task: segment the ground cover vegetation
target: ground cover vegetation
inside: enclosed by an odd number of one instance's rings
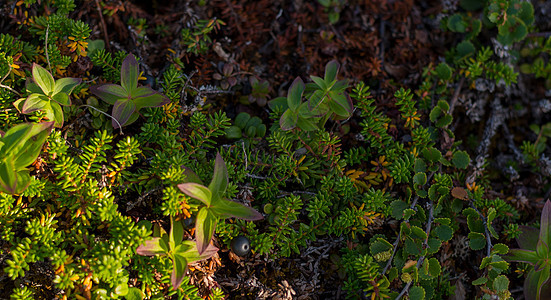
[[[16,0],[0,3],[0,299],[418,299],[548,299],[551,295],[551,201],[551,156],[548,140],[551,136],[551,26],[549,1],[491,0],[428,1],[344,0],[290,1],[245,0],[141,1]]]

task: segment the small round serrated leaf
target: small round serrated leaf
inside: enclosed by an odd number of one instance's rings
[[[458,151],[454,153],[452,158],[452,162],[456,168],[462,169],[466,169],[468,166],[470,162],[470,158],[466,151]]]
[[[420,286],[415,286],[411,288],[409,292],[409,299],[412,300],[424,300],[425,296],[425,290]]]

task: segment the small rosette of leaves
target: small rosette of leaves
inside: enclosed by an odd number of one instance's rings
[[[33,62],[32,71],[32,82],[28,81],[26,89],[31,94],[26,98],[18,99],[14,104],[22,114],[29,114],[36,111],[44,111],[48,120],[55,122],[55,127],[61,128],[63,126],[64,118],[62,106],[70,106],[71,102],[69,96],[73,89],[81,83],[81,79],[75,78],[64,78],[57,80],[54,79],[50,72]]]
[[[264,217],[254,209],[233,201],[228,200],[223,197],[229,182],[227,168],[221,156],[217,153],[215,164],[214,173],[212,180],[208,187],[204,186],[200,181],[197,175],[192,172],[191,170],[187,169],[187,178],[190,182],[179,184],[178,188],[187,195],[202,202],[205,206],[200,209],[196,218],[196,233],[197,247],[200,254],[207,250],[209,244],[213,236],[218,220],[234,217],[246,220],[259,220]]]
[[[112,115],[113,117],[112,124],[115,129],[132,123],[137,120],[139,115],[138,111],[144,107],[159,107],[169,103],[170,101],[166,96],[154,90],[149,87],[143,86],[138,87],[139,70],[137,61],[133,55],[129,54],[124,60],[121,67],[121,85],[113,84],[103,84],[90,87],[90,91],[95,95],[113,106]]]
[[[279,97],[269,102],[269,105],[272,110],[279,108],[284,111],[279,122],[281,129],[285,131],[298,127],[302,130],[307,131],[312,131],[322,128],[330,117],[337,119],[349,118],[352,113],[353,109],[352,101],[345,91],[348,86],[348,80],[343,80],[337,81],[336,78],[340,64],[333,60],[326,65],[324,78],[313,76],[309,77],[314,81],[305,85],[300,77],[296,78],[290,87],[288,91],[287,97]],[[303,96],[309,101],[302,102]]]
[[[175,290],[181,285],[187,270],[187,264],[197,261],[206,259],[217,253],[218,249],[212,245],[208,245],[200,254],[196,246],[196,243],[190,240],[184,240],[184,229],[182,221],[174,221],[171,217],[171,227],[169,235],[161,227],[156,227],[152,238],[148,240],[137,248],[137,254],[145,256],[161,255],[165,255],[169,256],[173,263],[173,270],[171,276],[171,284]]]

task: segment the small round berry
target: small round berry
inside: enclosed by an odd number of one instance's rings
[[[251,249],[249,240],[247,237],[243,236],[238,236],[232,240],[231,243],[231,248],[233,252],[237,255],[242,257],[246,256],[250,253]]]

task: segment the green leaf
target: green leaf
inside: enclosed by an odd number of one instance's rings
[[[453,236],[453,230],[447,225],[442,225],[435,227],[434,230],[435,233],[438,238],[443,241],[450,241]]]
[[[178,288],[181,284],[182,283],[185,276],[185,273],[187,269],[187,261],[183,256],[177,255],[173,255],[173,270],[171,274],[171,284],[174,290],[178,289]]]
[[[524,292],[526,299],[549,299],[549,291],[550,287],[548,286],[550,274],[550,266],[548,265],[539,271],[531,270],[525,280],[524,285]],[[542,297],[542,292],[545,297],[545,298]]]
[[[452,76],[452,70],[448,64],[444,62],[443,62],[439,64],[435,69],[436,72],[438,77],[443,80],[450,80]]]
[[[71,94],[71,93],[75,87],[79,85],[82,81],[82,79],[78,78],[62,78],[56,81],[55,80],[55,84],[53,93],[54,95],[62,92],[67,94]]]
[[[319,119],[320,118],[311,118],[307,119],[305,118],[299,117],[297,122],[296,124],[301,130],[306,131],[314,131],[319,129],[318,125]]]
[[[539,238],[539,236],[540,230],[536,229],[537,228],[522,225],[518,227],[521,231],[521,233],[516,239],[516,240],[520,248],[528,250],[532,250],[535,251]]]
[[[324,112],[320,109],[320,105],[323,103],[326,98],[326,96],[324,92],[320,90],[315,90],[313,92],[308,99],[307,105],[303,106],[302,104],[300,107],[299,112],[302,117],[318,117],[324,114],[326,112]]]
[[[463,33],[467,30],[467,25],[460,14],[455,14],[450,17],[449,17],[447,22],[447,26],[450,31],[455,32]]]
[[[64,93],[65,92],[61,92],[56,94],[54,94],[51,99],[61,105],[68,106],[72,105],[68,95],[69,94]]]
[[[288,109],[287,100],[287,98],[285,97],[278,97],[268,102],[268,105],[272,111],[276,110],[277,109],[281,109],[282,111]]]
[[[329,105],[332,111],[336,114],[342,117],[346,118],[350,116],[353,110],[353,106],[352,102],[350,98],[345,95],[347,94],[341,93],[329,92],[329,95],[332,101],[329,102]]]
[[[13,194],[17,192],[17,174],[13,165],[13,161],[9,159],[5,158],[0,161],[0,188],[5,192],[9,194]]]
[[[486,240],[483,234],[476,232],[470,232],[468,235],[469,241],[469,245],[472,250],[479,250],[483,249],[486,245]]]
[[[287,109],[283,114],[280,119],[279,123],[282,130],[285,131],[290,130],[296,127],[298,119],[298,114],[290,109]]]
[[[385,252],[393,248],[392,244],[384,239],[382,238],[378,238],[370,244],[370,251],[372,255],[375,255],[382,252]]]
[[[236,117],[234,122],[235,126],[236,126],[241,129],[244,129],[247,124],[247,122],[251,119],[251,115],[245,112],[240,112]],[[283,99],[285,99],[284,97]]]
[[[452,123],[453,119],[452,115],[446,114],[436,122],[435,126],[438,128],[443,128],[450,125]]]
[[[123,296],[127,295],[128,291],[128,284],[126,282],[122,282],[124,283],[121,283],[116,286],[114,291],[116,295]]]
[[[484,284],[489,280],[485,277],[481,277],[471,282],[471,284],[477,286],[475,285],[480,285]]]
[[[242,129],[237,126],[231,126],[225,129],[224,128],[225,136],[229,139],[240,139],[242,136]]]
[[[551,246],[551,201],[547,200],[543,208],[541,216],[540,227],[539,240],[545,243],[546,245]]]
[[[182,224],[181,221],[174,221],[173,217],[171,217],[171,228],[169,236],[169,245],[171,250],[176,248],[176,246],[180,244],[182,242],[184,235],[184,229]]]
[[[412,300],[423,300],[425,297],[425,290],[420,286],[413,286],[409,291],[409,299]]]
[[[408,254],[413,255],[421,255],[421,251],[423,250],[422,243],[419,241],[415,241],[412,239],[408,237],[407,237],[405,241],[405,249]]]
[[[134,90],[136,96],[132,95],[132,101],[135,103],[137,111],[138,110],[144,107],[159,107],[170,103],[170,99],[163,94],[160,93],[153,90],[148,87],[139,87]],[[144,95],[140,95],[143,93]]]
[[[441,152],[437,149],[433,147],[431,147],[423,150],[422,153],[425,159],[430,162],[435,162],[439,161],[442,156]]]
[[[440,276],[442,270],[439,262],[438,259],[437,259],[433,257],[428,260],[428,269],[429,273],[432,277],[436,277]]]
[[[302,97],[305,87],[304,83],[300,77],[297,77],[293,82],[291,86],[288,91],[287,99],[287,103],[290,110],[295,111],[297,110],[299,106],[302,101]]]
[[[146,240],[144,244],[140,245],[139,246],[136,251],[138,255],[147,256],[160,255],[167,254],[168,250],[163,248],[160,243],[161,239],[160,237],[153,237],[148,240]]]
[[[211,191],[213,201],[217,201],[218,199],[222,199],[225,192],[227,188],[229,182],[229,178],[227,168],[223,159],[219,153],[217,153],[215,161],[214,172],[212,180],[207,188]]]
[[[39,132],[33,136],[32,135],[29,139],[25,139],[25,142],[21,148],[15,154],[14,166],[15,170],[20,170],[26,167],[36,160],[41,151],[43,145],[47,138],[54,123],[50,122],[48,127],[32,125],[38,129],[43,129],[43,131]],[[33,133],[31,129],[31,134]]]
[[[412,233],[412,237],[419,239],[424,240],[428,237],[427,236],[424,230],[419,227],[415,226],[411,226]]]
[[[113,84],[104,84],[102,85],[98,85],[90,87],[90,92],[109,104],[114,105],[118,101],[122,99],[129,99],[130,95],[124,88],[119,85]]]
[[[498,292],[507,291],[509,287],[509,279],[504,275],[500,275],[496,277],[493,282],[493,288]]]
[[[456,168],[462,169],[466,169],[468,166],[470,162],[470,158],[468,154],[464,151],[457,151],[453,154],[452,161],[452,162]]]
[[[140,289],[135,287],[132,287],[128,289],[128,292],[125,297],[126,299],[127,300],[140,300],[144,299],[145,295]]]
[[[488,230],[493,237],[497,239],[498,237],[497,233],[493,227],[491,225],[496,216],[496,212],[495,208],[492,207],[488,209],[488,213],[486,225]]]
[[[327,90],[328,86],[327,85],[323,79],[317,76],[311,75],[310,78],[314,81],[316,85],[323,90]]]
[[[203,185],[196,183],[192,182],[188,182],[186,183],[178,184],[177,186],[181,191],[187,195],[204,203],[205,205],[210,206],[211,204],[212,198],[212,194],[210,190],[206,187]]]
[[[458,60],[462,60],[473,55],[476,51],[476,50],[473,44],[469,41],[463,41],[456,46],[456,51],[457,55],[456,59]]]
[[[212,209],[213,213],[222,218],[235,217],[241,219],[253,221],[254,220],[259,220],[264,218],[259,212],[252,208],[245,206],[242,204],[233,201],[222,199],[222,200],[212,204]]]
[[[50,101],[49,105],[51,109],[46,109],[46,115],[50,121],[55,121],[55,127],[60,128],[63,126],[64,121],[64,117],[63,110],[60,105],[56,102]]]
[[[112,116],[120,123],[120,126],[124,126],[129,120],[132,115],[136,110],[136,107],[133,101],[125,99],[123,101],[122,99],[115,102],[112,112]],[[115,129],[119,128],[119,124],[112,119],[112,124]]]
[[[339,64],[336,60],[332,60],[326,64],[325,71],[324,80],[326,83],[330,83],[334,81],[338,72],[339,68]]]
[[[133,54],[128,54],[122,63],[121,70],[121,86],[126,90],[129,95],[137,88],[138,79],[139,75],[138,64]]]
[[[395,200],[390,204],[391,212],[392,217],[399,220],[403,218],[403,213],[405,209],[409,208],[409,205],[403,201],[399,200]]]
[[[48,106],[49,100],[46,96],[39,94],[30,94],[26,99],[22,106],[21,113],[26,114],[32,113],[32,112],[45,109]]]
[[[503,255],[507,254],[509,252],[509,248],[508,246],[504,244],[499,243],[494,245],[493,244],[492,250],[492,254],[496,254]]]
[[[438,252],[442,244],[442,242],[440,239],[434,238],[429,238],[428,241],[428,245],[427,254],[433,254]]]
[[[54,89],[55,83],[54,79],[50,73],[44,68],[35,63],[33,63],[32,70],[33,79],[36,84],[37,84],[45,95],[50,95],[53,93]]]
[[[197,248],[200,255],[205,252],[211,240],[215,230],[217,223],[217,218],[211,210],[205,207],[200,209],[196,218],[196,236]]]
[[[422,186],[422,185],[426,184],[427,180],[427,178],[426,173],[422,172],[421,172],[414,174],[413,180],[414,184]]]
[[[179,248],[177,249],[176,253],[186,258],[187,262],[191,263],[209,258],[216,254],[219,249],[209,243],[206,249],[202,254],[199,254],[196,243],[190,240],[186,240],[181,243]]]

